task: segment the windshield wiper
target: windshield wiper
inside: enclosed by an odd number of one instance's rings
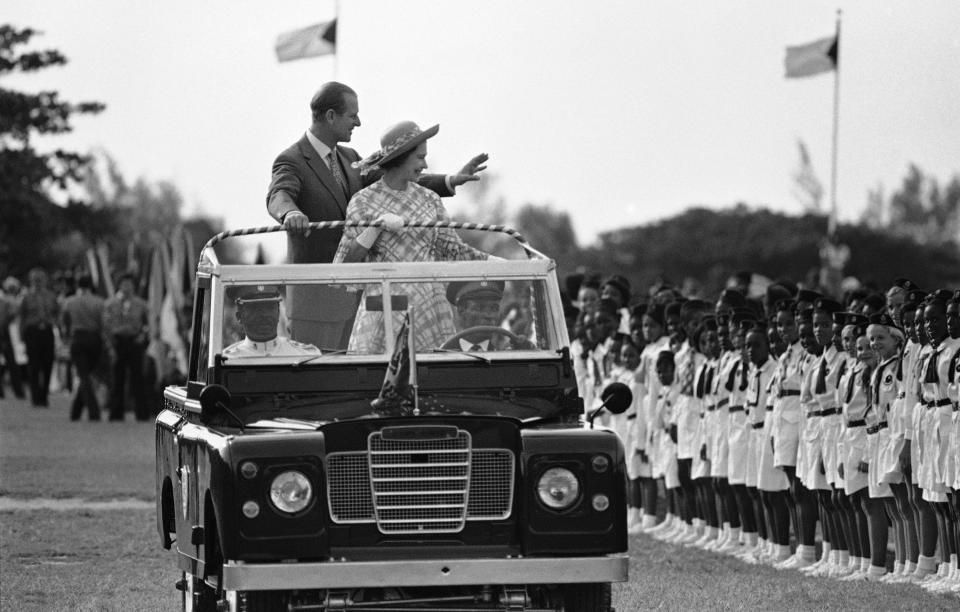
[[[466,352],[458,350],[441,348],[436,348],[430,351],[436,353],[436,352],[456,354],[468,356],[481,361],[487,364],[491,363],[490,359],[478,354],[471,352]]]
[[[320,359],[331,356],[343,354],[347,353],[347,349],[341,349],[322,353],[319,355],[312,356],[305,359],[296,363],[294,367],[298,367],[314,361]]]

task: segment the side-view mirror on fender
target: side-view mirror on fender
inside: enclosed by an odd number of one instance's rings
[[[606,410],[613,414],[620,414],[626,411],[630,406],[633,400],[632,392],[626,384],[618,382],[612,382],[603,389],[601,396],[602,404],[588,416],[588,421],[592,429],[594,420],[602,411]]]
[[[633,400],[633,396],[631,390],[626,384],[619,382],[613,382],[604,388],[601,394],[603,405],[608,411],[614,414],[620,414],[626,411],[630,406]]]
[[[214,423],[222,421],[222,417],[229,413],[229,408],[231,401],[231,395],[228,389],[222,385],[216,384],[209,384],[201,390],[199,397],[201,408],[200,418],[201,422],[208,425]]]

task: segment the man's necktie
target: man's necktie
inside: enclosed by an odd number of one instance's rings
[[[761,382],[762,370],[758,367],[755,372],[756,384],[756,393],[755,404],[759,405],[760,401],[761,391]]]
[[[345,196],[349,197],[347,183],[339,163],[336,149],[332,149],[328,157],[330,170],[338,184],[339,184]]]
[[[827,366],[826,357],[825,355],[820,358],[820,366],[817,375],[815,386],[814,393],[818,394],[822,394],[826,392],[826,383],[825,379],[827,371]]]
[[[473,344],[470,350],[476,352],[481,352],[485,349],[479,344]]]
[[[925,376],[924,382],[934,384],[939,383],[938,360],[940,351],[937,350],[932,351],[928,360],[927,370]]]
[[[684,362],[684,370],[681,375],[681,394],[691,396],[694,392],[694,383],[695,373],[693,353],[689,353],[686,360]]]

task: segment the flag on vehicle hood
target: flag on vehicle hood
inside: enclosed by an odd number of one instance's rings
[[[839,36],[831,36],[807,44],[787,47],[785,59],[785,78],[798,78],[810,76],[837,69],[839,61]]]
[[[392,356],[388,365],[383,383],[378,397],[370,403],[376,411],[399,408],[416,408],[416,370],[415,357],[411,348],[411,342],[412,328],[409,309],[405,315],[396,339]]]
[[[336,50],[336,33],[337,19],[331,21],[320,23],[303,28],[283,33],[278,36],[275,46],[278,61],[282,62],[305,58],[334,54]]]

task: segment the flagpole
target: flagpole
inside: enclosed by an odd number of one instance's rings
[[[835,45],[836,45],[836,63],[834,72],[835,78],[833,113],[831,181],[831,209],[828,224],[828,238],[833,238],[836,230],[838,210],[837,201],[837,179],[838,145],[839,99],[840,73],[839,51],[841,20],[842,10],[837,8]]]
[[[339,12],[340,4],[339,0],[335,0],[334,5],[334,20],[336,31],[337,41],[334,46],[333,59],[333,79],[334,81],[338,80],[338,70],[339,46],[340,31]]]

